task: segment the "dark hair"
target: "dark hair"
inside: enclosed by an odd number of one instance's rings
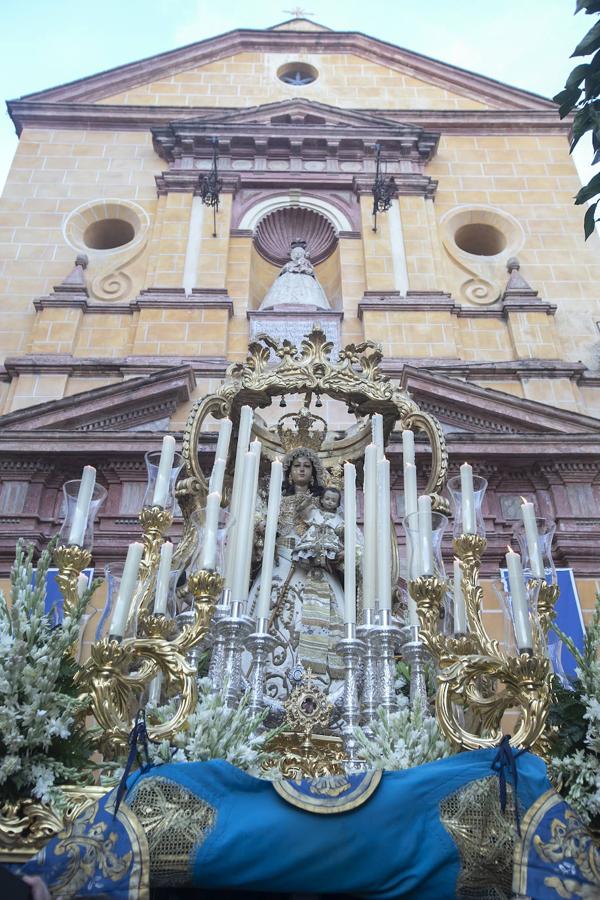
[[[311,466],[313,479],[313,484],[309,486],[308,490],[314,497],[320,497],[323,492],[323,488],[318,483],[314,464],[310,456],[306,455],[305,458],[309,460]],[[301,455],[300,454],[290,461],[290,462],[285,473],[285,476],[282,487],[282,495],[290,495],[294,494],[294,490],[289,478],[291,468],[293,464]]]
[[[330,491],[337,494],[340,502],[342,498],[342,493],[340,489],[332,485],[325,485],[322,490],[322,494],[321,496]]]

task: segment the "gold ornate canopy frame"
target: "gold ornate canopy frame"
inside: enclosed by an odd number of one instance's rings
[[[380,347],[371,341],[348,345],[340,351],[337,361],[331,361],[333,346],[317,323],[298,348],[286,339],[280,344],[264,333],[250,344],[246,361],[229,366],[223,384],[218,391],[197,401],[189,416],[184,435],[183,454],[187,477],[179,483],[178,498],[185,503],[196,496],[203,503],[208,486],[198,458],[203,425],[209,415],[219,419],[229,416],[237,427],[241,406],[246,404],[258,410],[270,406],[275,398],[297,395],[304,398],[304,405],[308,407],[313,397],[319,399],[323,396],[345,403],[349,412],[359,419],[367,419],[354,434],[326,440],[318,453],[325,468],[329,469],[344,462],[361,459],[371,438],[370,415],[382,413],[386,441],[395,426],[426,434],[432,449],[431,475],[426,490],[432,497],[434,508],[446,511],[448,502],[439,495],[447,478],[448,460],[443,432],[437,420],[422,411],[406,392],[386,378],[379,365],[383,357]],[[262,443],[264,457],[271,459],[284,454],[277,433],[254,421],[253,432]],[[227,469],[230,481],[233,474],[234,454],[230,453]],[[271,364],[272,354],[281,360],[276,366]]]

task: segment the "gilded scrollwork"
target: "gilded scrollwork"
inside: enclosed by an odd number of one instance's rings
[[[502,737],[501,721],[505,711],[518,708],[520,715],[512,740],[513,746],[525,746],[543,755],[547,752],[546,726],[552,695],[552,669],[546,656],[540,652],[522,652],[515,656],[509,656],[497,641],[489,638],[482,619],[483,594],[479,581],[480,560],[486,546],[486,540],[479,535],[462,535],[455,540],[454,549],[462,564],[462,585],[469,629],[468,635],[451,638],[438,631],[446,584],[436,577],[423,576],[411,581],[409,588],[416,603],[421,625],[420,636],[439,666],[436,700],[436,717],[445,735],[457,748],[476,749],[495,746]],[[542,635],[546,636],[552,617],[549,609],[541,622]],[[468,709],[470,728],[458,713],[458,709]],[[544,600],[547,604],[556,599],[557,592],[549,591]]]

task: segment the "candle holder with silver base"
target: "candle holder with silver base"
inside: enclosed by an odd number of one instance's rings
[[[216,606],[210,630],[210,639],[212,643],[208,675],[211,682],[211,689],[214,694],[222,689],[223,683],[224,651],[225,637],[218,627],[218,623],[230,612],[231,606],[231,593],[230,589],[224,589],[221,602]]]
[[[362,678],[361,705],[361,722],[368,725],[376,718],[378,704],[378,693],[377,662],[378,650],[376,644],[377,623],[375,609],[364,609],[363,614],[363,624],[357,628],[357,636],[363,643],[365,648]]]
[[[396,679],[396,648],[400,639],[400,629],[393,619],[390,610],[380,610],[378,616],[379,621],[376,630],[375,642],[378,652],[378,662],[377,666],[378,678],[378,697],[380,707],[389,713],[397,710],[397,700],[395,687]]]
[[[427,702],[427,696],[425,670],[425,663],[428,657],[428,653],[424,644],[420,639],[420,627],[416,626],[409,626],[410,630],[410,636],[408,641],[404,645],[402,651],[403,658],[411,666],[410,677],[410,703],[414,708],[415,702],[425,706]]]
[[[277,642],[276,638],[268,633],[269,619],[261,617],[256,620],[256,629],[246,638],[246,648],[251,652],[253,660],[252,666],[249,676],[248,694],[249,698],[247,709],[251,715],[259,715],[265,707],[264,696],[266,662]]]
[[[359,725],[361,714],[359,699],[359,685],[361,670],[361,662],[366,650],[364,642],[357,638],[356,624],[345,624],[344,629],[344,637],[336,646],[335,651],[343,660],[345,672],[341,709],[344,722],[342,730],[347,757],[351,764],[355,763],[357,759],[356,749],[357,743],[354,733],[355,727]]]
[[[252,619],[242,613],[242,602],[233,600],[229,614],[223,616],[217,623],[217,635],[223,635],[223,675],[222,684],[224,691],[226,705],[232,708],[236,706],[239,700],[242,685],[241,660],[246,639],[252,629],[253,623]]]

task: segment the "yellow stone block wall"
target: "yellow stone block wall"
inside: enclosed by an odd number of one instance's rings
[[[286,84],[277,77],[278,68],[291,61],[289,52],[281,53],[244,52],[228,58],[166,77],[102,99],[101,104],[242,107],[299,97],[345,107],[460,109],[485,109],[485,105],[473,95],[469,97],[461,95],[351,54],[320,54],[300,52],[294,54],[293,60],[310,64],[318,70],[319,76],[315,82],[301,87]]]
[[[182,356],[192,355],[226,357],[227,350],[228,311],[224,309],[150,309],[142,308],[139,313],[134,340],[131,352],[135,355]]]
[[[439,260],[440,246],[437,234],[432,201],[419,196],[400,196],[398,200],[402,225],[404,249],[410,289],[416,291],[442,290],[443,281]]]
[[[245,358],[248,344],[248,323],[246,317],[246,308],[256,308],[257,302],[257,296],[255,292],[253,275],[255,258],[259,256],[253,247],[251,237],[234,237],[230,242],[226,287],[234,308],[234,315],[229,325],[228,355],[231,360],[239,360]]]
[[[450,312],[442,311],[412,311],[390,310],[382,313],[377,311],[365,311],[363,315],[364,333],[366,339],[377,341],[382,344],[384,356],[393,357],[445,357],[456,358],[457,354],[456,348],[454,326]]]
[[[154,241],[153,249],[155,256],[152,285],[146,282],[146,286],[153,286],[180,288],[183,283],[183,276],[189,229],[189,224],[192,201],[192,193],[168,193],[160,209],[160,217],[156,224],[159,233]]]
[[[580,186],[580,181],[569,155],[566,135],[549,133],[538,135],[476,136],[462,135],[442,135],[437,154],[427,168],[427,174],[439,181],[434,207],[437,223],[450,210],[459,206],[482,205],[496,208],[513,216],[524,229],[524,242],[518,253],[522,274],[541,298],[559,306],[556,317],[542,322],[543,317],[512,318],[511,329],[515,355],[526,357],[528,339],[523,332],[518,336],[516,327],[534,331],[535,356],[589,362],[592,344],[599,338],[595,322],[598,317],[597,286],[600,276],[600,248],[596,234],[584,243],[582,227],[583,211],[573,205],[573,198]],[[460,284],[467,276],[443,250],[445,272],[439,287],[460,298]]]
[[[372,215],[373,203],[373,198],[363,194],[360,198],[360,204],[362,231],[362,240],[364,256],[365,281],[366,291],[393,291],[396,287],[393,265],[389,218],[383,215],[378,216],[377,232],[373,232],[373,219]]]

